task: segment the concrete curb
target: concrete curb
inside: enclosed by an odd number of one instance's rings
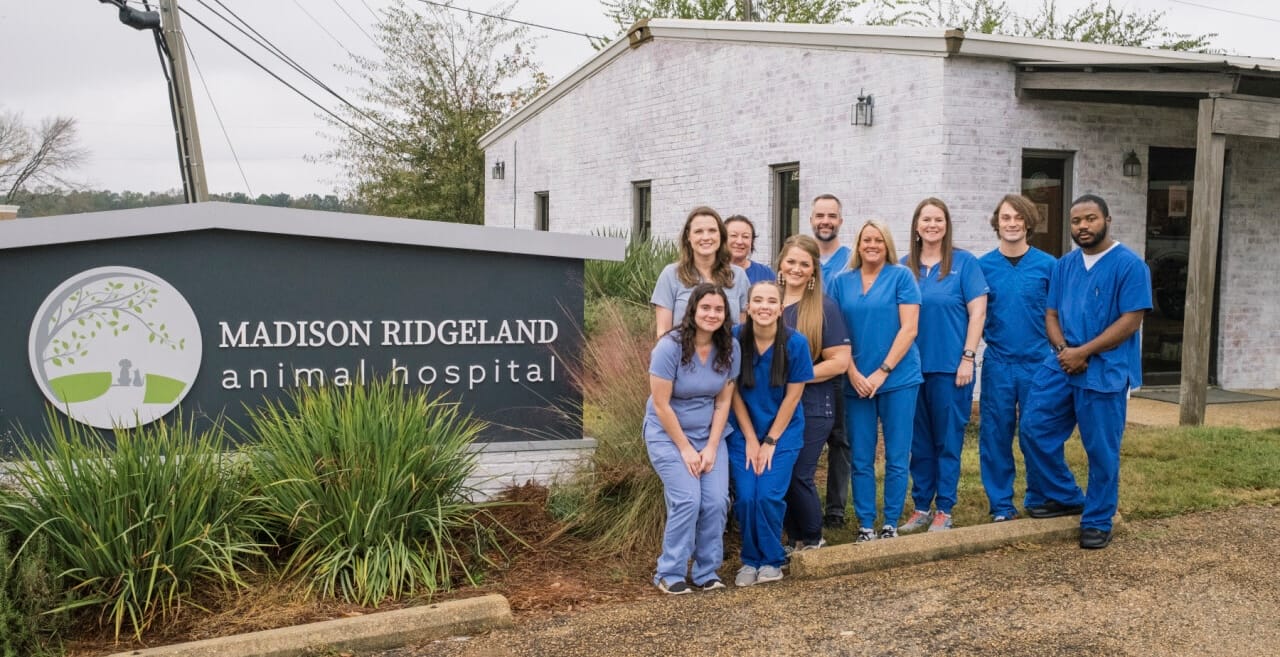
[[[793,553],[789,573],[797,579],[814,579],[872,571],[927,562],[982,552],[1020,543],[1049,543],[1078,538],[1080,516],[1067,516],[1050,519],[1024,519],[957,528],[949,531],[906,535],[890,540],[879,540],[858,544],[847,544]],[[1119,530],[1122,520],[1118,513],[1114,520],[1115,528]]]
[[[117,653],[110,657],[296,657],[314,649],[340,651],[365,651],[384,650],[449,636],[469,634],[512,625],[512,613],[506,597],[494,594],[484,596],[341,619],[180,644]]]

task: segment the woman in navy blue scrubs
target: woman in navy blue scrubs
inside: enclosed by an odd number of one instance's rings
[[[782,525],[786,507],[785,497],[792,477],[792,470],[803,444],[804,416],[796,411],[806,382],[814,377],[808,344],[804,336],[787,328],[782,321],[782,293],[777,282],[754,283],[748,294],[747,322],[735,328],[743,361],[733,397],[733,432],[727,439],[735,495],[733,507],[742,537],[741,557],[743,565],[734,582],[739,587],[780,580],[786,555],[781,542]]]
[[[896,264],[897,257],[889,229],[878,221],[868,221],[859,232],[849,270],[834,279],[830,296],[837,303],[851,336],[852,358],[844,386],[847,427],[851,437],[854,505],[859,524],[857,542],[876,540],[876,488],[875,459],[878,423],[883,426],[885,459],[883,521],[878,538],[894,538],[905,501],[914,412],[918,387],[922,380],[919,355],[915,342],[921,295],[914,277],[906,267]]]
[[[919,202],[912,219],[910,252],[902,261],[917,278],[922,299],[916,343],[920,351],[923,379],[916,406],[910,465],[914,513],[900,529],[908,532],[928,527],[931,532],[951,529],[951,514],[956,501],[964,434],[972,412],[976,351],[985,322],[988,288],[977,257],[952,245],[952,223],[947,205],[935,197]]]

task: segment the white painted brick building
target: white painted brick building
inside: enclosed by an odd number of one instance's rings
[[[794,211],[806,233],[810,198],[832,192],[844,201],[846,244],[865,218],[886,219],[900,245],[905,245],[912,211],[921,198],[937,195],[951,206],[957,245],[981,254],[995,246],[988,218],[1001,195],[1026,189],[1030,161],[1060,161],[1059,204],[1052,206],[1059,243],[1068,245],[1062,204],[1083,193],[1097,193],[1109,201],[1115,237],[1140,253],[1178,243],[1185,252],[1186,232],[1170,237],[1148,222],[1177,216],[1175,190],[1190,190],[1189,174],[1169,175],[1165,160],[1193,157],[1197,139],[1197,99],[1221,92],[1217,74],[1265,95],[1279,95],[1267,81],[1280,75],[1280,62],[962,33],[956,30],[653,20],[607,48],[484,137],[487,171],[501,162],[504,176],[486,180],[485,224],[576,233],[636,227],[639,195],[648,194],[652,236],[675,237],[690,208],[703,204],[756,220],[758,260],[769,261],[782,234],[775,218]],[[1280,258],[1275,203],[1280,197],[1280,139],[1227,138],[1228,166],[1222,214],[1219,307],[1211,378],[1230,388],[1280,388]],[[1080,80],[1100,70],[1100,89],[1050,88],[1044,78]],[[853,124],[854,107],[863,93],[873,96],[874,121],[870,126]],[[799,204],[788,208],[780,175],[798,166]],[[1143,96],[1124,87],[1128,79],[1171,85]],[[1124,176],[1121,165],[1132,150],[1143,167],[1139,176]],[[1160,332],[1145,341],[1158,357]],[[1176,367],[1179,343],[1164,348]],[[1125,73],[1119,84],[1105,70]]]

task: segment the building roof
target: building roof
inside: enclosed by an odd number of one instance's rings
[[[625,36],[619,38],[480,138],[480,146],[485,149],[630,50],[656,39],[771,45],[944,57],[965,56],[996,59],[1027,67],[1060,68],[1084,67],[1137,68],[1144,70],[1208,70],[1251,74],[1266,78],[1280,77],[1280,59],[1244,57],[975,33],[949,28],[915,28],[881,27],[846,24],[810,24],[664,19],[640,20]]]
[[[364,215],[217,202],[200,203],[0,221],[0,250],[38,246],[208,230],[221,230],[433,247],[578,259],[623,260],[626,240],[614,238]]]

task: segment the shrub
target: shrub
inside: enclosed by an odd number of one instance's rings
[[[607,302],[600,305],[600,321],[594,334],[585,341],[581,359],[569,363],[570,374],[584,396],[584,423],[587,433],[597,439],[597,447],[586,470],[572,483],[554,491],[551,500],[559,515],[568,515],[577,532],[591,539],[599,551],[621,554],[631,550],[652,551],[660,545],[665,513],[662,484],[649,461],[642,432],[646,401],[649,395],[648,365],[653,337],[651,323],[630,322],[622,305]]]
[[[263,551],[251,538],[243,511],[246,500],[229,476],[229,461],[222,451],[224,434],[218,426],[198,431],[179,418],[171,424],[163,421],[132,429],[114,431],[114,442],[92,429],[49,412],[45,441],[22,435],[19,440],[20,459],[8,465],[17,493],[6,495],[0,505],[0,519],[20,535],[47,538],[49,552],[66,570],[63,575],[77,599],[56,607],[60,611],[89,606],[100,607],[102,617],[111,622],[117,639],[125,625],[138,638],[155,620],[172,621],[186,603],[197,607],[191,593],[209,586],[243,587],[240,576]]]
[[[663,268],[677,259],[677,247],[673,242],[665,240],[629,241],[622,262],[594,260],[587,260],[584,266],[584,291],[588,302],[605,298],[609,298],[640,306],[647,310],[656,281]],[[603,236],[626,238],[626,232],[613,229],[606,229],[597,233]]]
[[[287,398],[250,412],[249,431],[259,442],[249,453],[250,471],[260,498],[257,516],[280,541],[288,556],[284,573],[306,579],[309,592],[370,605],[423,590],[430,592],[451,587],[455,573],[474,583],[477,574],[468,567],[490,542],[493,534],[481,521],[487,504],[470,502],[467,480],[475,468],[476,455],[467,448],[484,425],[449,403],[422,390],[406,392],[404,386],[383,379],[366,386],[301,388]]]
[[[65,602],[66,594],[57,575],[59,571],[49,553],[47,537],[41,536],[31,537],[20,555],[14,558],[14,554],[22,545],[15,533],[0,533],[0,657],[23,657],[53,654],[44,646],[54,640],[66,626],[66,615],[48,613]]]

